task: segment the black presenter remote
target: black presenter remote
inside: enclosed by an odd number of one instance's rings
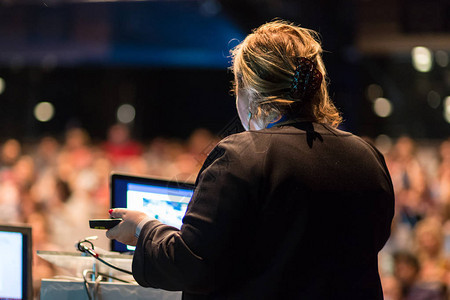
[[[121,222],[123,220],[120,218],[116,218],[118,219],[95,219],[89,220],[89,222],[90,228],[95,229],[108,229],[112,228]]]

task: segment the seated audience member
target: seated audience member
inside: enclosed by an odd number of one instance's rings
[[[116,124],[111,127],[108,131],[108,137],[106,142],[102,146],[103,150],[114,165],[119,165],[123,163],[131,157],[136,157],[142,155],[142,146],[137,142],[131,139],[130,134],[130,130],[126,125],[122,124]]]
[[[417,256],[421,265],[420,278],[421,282],[439,282],[444,283],[448,275],[449,267],[448,260],[445,256],[443,250],[443,235],[441,222],[435,218],[427,218],[418,223],[415,229],[417,252]]]

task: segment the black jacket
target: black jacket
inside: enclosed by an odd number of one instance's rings
[[[371,145],[352,134],[314,123],[300,123],[292,125],[236,134],[222,140],[210,154],[199,174],[195,191],[184,218],[181,230],[163,224],[158,221],[150,221],[142,229],[133,259],[133,274],[138,284],[170,290],[183,290],[184,299],[293,299],[368,300],[383,299],[377,264],[377,254],[389,237],[394,208],[394,196],[391,180],[382,155]]]

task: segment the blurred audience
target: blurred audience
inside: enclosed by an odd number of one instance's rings
[[[450,238],[450,176],[446,175],[450,161],[450,139],[440,142],[423,141],[421,144],[407,137],[400,137],[393,146],[384,153],[388,167],[390,171],[396,197],[396,210],[390,239],[380,255],[380,267],[385,299],[416,300],[435,300],[448,299],[448,289],[450,285],[450,266],[449,262]],[[401,296],[396,295],[397,284],[400,288]]]
[[[33,250],[55,250],[74,251],[74,243],[87,236],[96,234],[87,227],[89,218],[106,218],[109,207],[109,176],[112,171],[193,182],[206,156],[219,139],[206,129],[197,129],[186,141],[158,137],[146,144],[132,139],[129,128],[121,124],[116,124],[109,129],[106,141],[94,144],[85,130],[78,128],[68,130],[62,143],[53,137],[44,137],[35,144],[25,145],[14,139],[9,139],[0,144],[0,224],[27,223],[33,227]],[[391,237],[380,255],[380,272],[386,300],[434,300],[447,299],[447,291],[450,285],[450,139],[433,143],[419,143],[407,137],[400,137],[389,150],[384,147],[386,162],[390,171],[396,196],[396,208]],[[42,260],[34,258],[33,280],[38,288],[41,278],[54,276],[56,269]],[[108,249],[108,241],[99,239],[95,244]]]

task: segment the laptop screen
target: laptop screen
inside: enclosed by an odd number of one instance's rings
[[[32,291],[31,284],[31,229],[27,227],[6,226],[0,225],[0,299],[29,299]]]
[[[132,176],[120,174],[113,174],[111,177],[111,208],[117,208],[121,207],[145,212],[149,216],[162,222],[180,229],[182,224],[182,220],[186,211],[189,202],[193,194],[194,187],[192,184],[141,177]],[[113,240],[112,250],[121,252],[128,251],[132,251],[136,248],[125,245]]]

